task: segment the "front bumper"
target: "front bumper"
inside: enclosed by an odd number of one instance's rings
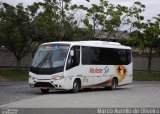
[[[30,87],[38,87],[43,88],[43,87],[47,88],[58,89],[67,89],[62,86],[62,85],[54,83],[54,81],[50,80],[29,80],[29,83]]]

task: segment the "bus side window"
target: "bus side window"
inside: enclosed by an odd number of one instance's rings
[[[73,52],[74,56],[73,54],[72,56],[70,52],[67,63],[66,70],[67,70],[79,65],[80,61],[80,47],[78,46],[73,46],[71,49],[74,53]]]
[[[126,60],[127,64],[130,64],[131,62],[131,50],[126,50]]]

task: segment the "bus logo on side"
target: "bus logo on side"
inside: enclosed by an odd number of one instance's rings
[[[109,66],[106,66],[104,69],[104,74],[107,74],[109,71]]]
[[[91,73],[97,74],[96,73],[102,74],[103,72],[104,75],[108,73],[109,71],[109,67],[107,65],[104,69],[96,68],[90,68],[89,71]]]
[[[102,73],[103,71],[103,69],[95,68],[90,68],[89,72],[92,73]]]

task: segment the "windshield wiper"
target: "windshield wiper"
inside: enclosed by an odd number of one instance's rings
[[[51,69],[52,67],[53,62],[51,58],[52,58],[53,52],[52,52],[49,58],[48,58],[50,62],[51,60]]]
[[[44,65],[45,61],[49,58],[47,58],[49,54],[49,51],[47,54],[37,66],[36,68],[39,68],[43,63]]]

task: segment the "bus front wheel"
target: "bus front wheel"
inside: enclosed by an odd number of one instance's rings
[[[73,93],[77,93],[80,89],[80,82],[76,79],[73,84],[73,88],[72,91]]]

